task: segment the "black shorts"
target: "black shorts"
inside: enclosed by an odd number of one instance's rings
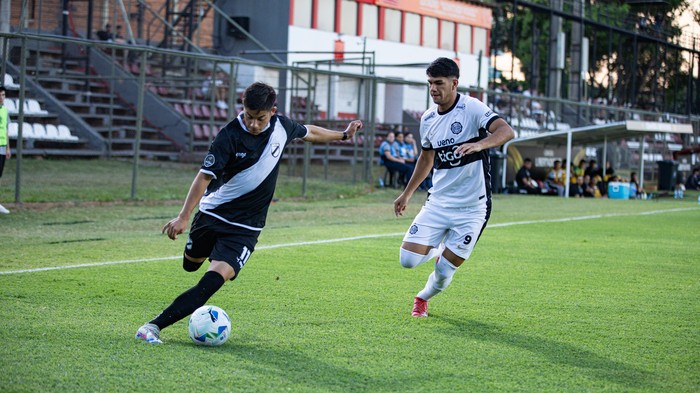
[[[204,213],[198,212],[194,217],[185,250],[186,254],[193,258],[200,258],[207,257],[211,260],[225,261],[235,270],[236,278],[254,250],[260,231],[255,231],[228,224],[214,217]]]

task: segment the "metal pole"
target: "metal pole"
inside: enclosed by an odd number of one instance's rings
[[[134,155],[132,177],[131,200],[136,199],[137,184],[138,176],[138,170],[140,151],[140,143],[141,139],[144,110],[145,77],[146,71],[147,52],[143,51],[141,54],[141,64],[139,76],[139,80],[137,108],[136,137],[134,143]]]
[[[373,105],[370,106],[370,112],[368,120],[368,129],[364,130],[365,139],[364,137],[365,144],[365,148],[367,152],[367,158],[368,176],[365,181],[372,182],[372,170],[373,166],[375,130],[376,106],[376,97],[378,85],[376,78],[373,78],[371,83],[372,87],[372,99]]]
[[[15,204],[21,204],[21,184],[23,143],[24,105],[26,90],[25,86],[26,64],[26,54],[27,46],[26,37],[21,37],[20,64],[20,68],[22,72],[20,72],[19,81],[20,86],[18,126],[18,135],[15,156],[16,154],[16,169],[15,192]],[[24,0],[21,22],[23,25],[24,17],[24,10],[26,6],[26,0]]]
[[[565,198],[569,198],[570,186],[570,179],[569,181],[571,175],[570,171],[571,165],[572,138],[572,132],[567,132],[567,142],[566,153],[567,161],[566,170],[565,193]]]
[[[644,144],[644,136],[640,136],[640,171],[639,186],[642,191],[644,187],[644,153],[645,149]]]
[[[304,146],[303,171],[302,182],[302,196],[306,196],[307,186],[307,179],[309,172],[311,149],[310,143],[305,141]],[[309,73],[307,83],[307,94],[306,117],[306,124],[311,124],[312,117],[311,116],[311,108],[314,102],[311,98],[312,91],[311,87],[312,75],[310,71]]]

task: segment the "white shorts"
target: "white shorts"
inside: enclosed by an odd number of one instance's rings
[[[438,247],[442,240],[448,249],[461,258],[468,259],[482,231],[486,227],[488,210],[485,204],[467,208],[446,208],[435,206],[427,202],[415,218],[409,229],[404,236],[403,241],[427,246]]]

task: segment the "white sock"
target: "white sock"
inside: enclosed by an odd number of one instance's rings
[[[435,270],[431,273],[423,290],[418,293],[416,296],[426,301],[441,292],[449,286],[455,273],[458,268],[448,261],[446,258],[442,257],[435,267]]]

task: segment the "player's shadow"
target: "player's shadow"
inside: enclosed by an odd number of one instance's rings
[[[245,360],[237,363],[239,370],[248,367],[251,374],[257,373],[261,370],[275,370],[273,374],[279,376],[281,380],[292,385],[297,385],[294,389],[306,390],[298,386],[307,386],[308,390],[345,391],[388,391],[396,389],[396,381],[383,379],[351,370],[340,364],[334,364],[305,353],[256,345],[242,344],[239,340],[228,348],[236,357]],[[402,377],[401,383],[406,383],[409,387],[424,380],[417,375],[415,379]]]
[[[591,351],[579,348],[572,345],[545,338],[518,333],[510,333],[501,331],[497,326],[473,320],[460,320],[434,314],[429,317],[452,324],[451,328],[434,327],[435,332],[441,332],[451,337],[461,336],[478,341],[486,341],[513,346],[544,356],[553,363],[559,363],[574,367],[593,378],[605,380],[628,388],[647,387],[653,387],[655,379],[651,373],[620,362],[605,358]]]

